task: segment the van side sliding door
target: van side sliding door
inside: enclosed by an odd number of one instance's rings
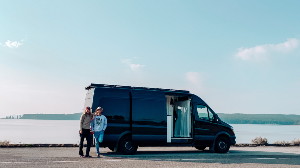
[[[136,90],[132,90],[132,138],[133,142],[141,146],[150,146],[165,145],[167,142],[167,124],[166,119],[167,121],[166,110],[166,100],[164,92],[156,91]]]

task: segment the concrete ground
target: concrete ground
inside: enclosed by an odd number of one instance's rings
[[[221,168],[238,167],[267,167],[271,168],[276,167],[300,167],[300,147],[231,147],[229,153],[223,154],[219,154],[208,150],[200,151],[192,147],[140,147],[135,155],[123,155],[120,153],[112,152],[107,148],[100,148],[101,152],[101,158],[96,158],[96,151],[94,147],[91,150],[91,154],[94,158],[80,158],[78,155],[78,148],[74,147],[23,147],[21,148],[0,148],[0,167],[81,167],[223,167]]]

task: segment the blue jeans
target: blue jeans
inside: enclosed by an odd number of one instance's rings
[[[99,149],[99,144],[103,142],[104,132],[105,131],[102,131],[98,132],[94,132],[94,137],[96,142],[96,146],[97,154],[100,154]]]

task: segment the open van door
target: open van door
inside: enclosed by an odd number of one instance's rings
[[[131,90],[132,102],[132,141],[140,146],[163,145],[167,144],[167,125],[166,106],[166,102],[165,93],[158,91],[136,90]]]

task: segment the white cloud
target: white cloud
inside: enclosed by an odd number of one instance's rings
[[[187,90],[189,90],[193,92],[194,93],[200,94],[204,93],[203,81],[204,77],[203,73],[195,72],[187,72],[185,75],[186,78],[188,83],[186,87],[187,87]]]
[[[133,70],[138,70],[140,68],[145,66],[146,65],[134,64],[132,63],[130,59],[126,59],[121,61],[123,62],[121,63],[127,64],[131,69],[131,70],[135,71]]]
[[[299,44],[299,40],[294,38],[290,38],[292,39],[288,39],[286,42],[277,44],[272,44],[258,45],[254,47],[250,48],[246,48],[242,47],[238,49],[238,53],[236,55],[237,57],[242,59],[243,60],[248,60],[246,61],[253,60],[257,60],[266,59],[267,54],[273,52],[286,53],[293,50],[297,48]]]
[[[187,72],[186,75],[187,80],[192,84],[195,86],[199,86],[199,88],[201,84],[200,73],[196,72]]]
[[[21,40],[21,42],[15,41],[14,42],[9,40],[7,40],[7,43],[6,41],[4,45],[0,43],[2,46],[12,48],[17,48],[21,45],[24,43],[21,43],[25,40]]]

